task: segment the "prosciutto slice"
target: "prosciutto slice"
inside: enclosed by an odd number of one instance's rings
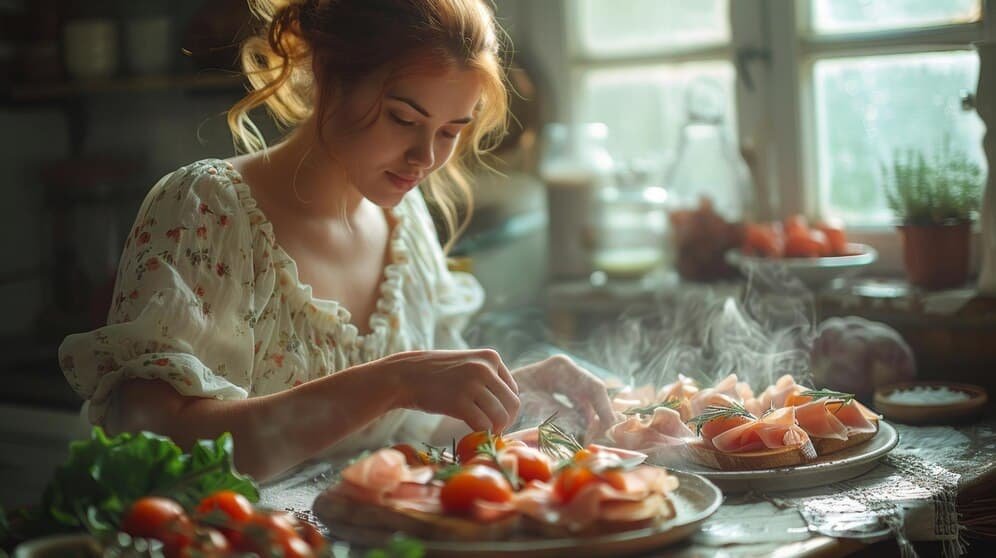
[[[796,424],[794,406],[777,410],[760,419],[752,420],[724,432],[712,438],[712,443],[718,450],[729,453],[745,452],[788,447],[797,447],[805,444],[809,441],[809,437],[805,431]]]
[[[684,444],[686,439],[695,436],[684,423],[681,416],[677,411],[667,408],[657,408],[652,415],[648,416],[633,415],[609,429],[606,435],[616,446],[627,449],[642,451],[650,450],[664,446],[672,446]]]

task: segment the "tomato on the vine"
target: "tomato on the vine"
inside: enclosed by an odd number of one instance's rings
[[[449,478],[445,483],[440,494],[442,506],[445,511],[452,513],[467,513],[472,509],[475,501],[480,500],[492,502],[506,502],[511,499],[513,491],[509,482],[500,472],[487,466],[475,464],[464,468]]]
[[[163,530],[170,523],[186,517],[184,510],[180,504],[170,499],[159,497],[144,497],[134,502],[124,517],[121,524],[121,530],[133,536],[147,538],[153,538]]]
[[[467,463],[477,455],[479,448],[493,440],[496,451],[505,447],[505,442],[500,436],[496,436],[487,431],[476,431],[464,436],[458,443],[456,449],[458,459],[460,463]]]
[[[228,490],[222,490],[214,493],[202,499],[197,508],[198,514],[203,515],[209,514],[217,510],[223,513],[231,520],[237,522],[243,522],[248,520],[254,513],[252,505],[246,497],[236,492]]]
[[[261,512],[253,515],[242,527],[233,544],[237,550],[245,552],[254,552],[262,556],[273,556],[280,555],[286,558],[306,558],[314,555],[313,549],[296,531],[297,520],[285,513],[269,513]]]

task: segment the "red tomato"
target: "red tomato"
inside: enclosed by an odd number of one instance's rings
[[[500,436],[493,436],[490,432],[484,431],[477,431],[466,435],[458,442],[456,450],[458,459],[460,463],[468,463],[478,452],[478,448],[486,443],[493,439],[496,449],[504,449],[505,443]]]
[[[222,558],[230,555],[232,549],[229,542],[221,532],[212,528],[201,528],[196,530],[194,537],[190,544],[182,549],[179,554],[182,558]]]
[[[310,546],[296,531],[297,520],[285,513],[256,513],[244,524],[235,541],[231,541],[236,550],[244,552],[254,552],[264,557],[281,555],[285,558],[303,558],[312,557],[314,553]]]
[[[808,223],[805,217],[799,214],[798,214],[785,218],[783,223],[785,237],[790,237],[794,235],[808,235],[809,229]]]
[[[552,476],[552,470],[549,458],[538,449],[525,446],[514,446],[506,448],[506,452],[510,453],[516,457],[518,477],[524,482],[535,480],[547,482]]]
[[[744,231],[744,238],[742,249],[745,254],[772,258],[781,257],[783,249],[781,238],[774,226],[766,224],[746,224]]]
[[[203,515],[209,514],[217,510],[221,512],[231,520],[237,522],[243,522],[248,520],[254,513],[252,505],[247,498],[238,493],[228,490],[223,490],[210,495],[201,500],[197,508],[198,514]]]
[[[626,484],[625,479],[621,471],[615,469],[611,469],[596,473],[587,467],[574,465],[564,468],[558,475],[554,483],[554,493],[562,503],[570,502],[582,488],[593,483],[603,482],[618,490],[625,490]]]
[[[447,512],[460,514],[470,512],[476,499],[492,502],[508,502],[512,496],[512,487],[501,473],[491,468],[481,465],[471,465],[458,472],[447,480],[441,491],[440,497],[443,509]]]
[[[149,538],[157,535],[169,524],[181,518],[186,518],[184,510],[179,503],[166,498],[156,497],[145,497],[134,502],[121,523],[121,530],[133,536]]]
[[[159,531],[151,537],[160,541],[163,543],[163,552],[166,558],[175,558],[185,555],[197,537],[195,524],[185,515],[179,516],[163,525]]]
[[[595,453],[591,450],[586,448],[582,448],[575,453],[572,459],[575,463],[580,463],[585,461],[591,458]]]
[[[820,255],[821,247],[820,243],[813,240],[808,233],[806,234],[795,234],[788,236],[786,240],[784,253],[786,257],[817,257]]]
[[[842,226],[837,223],[821,223],[815,227],[824,233],[830,245],[831,252],[833,256],[840,256],[849,254],[846,236]]]

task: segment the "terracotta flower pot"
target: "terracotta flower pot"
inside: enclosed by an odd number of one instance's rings
[[[965,284],[968,277],[971,223],[959,223],[948,225],[902,225],[898,227],[902,236],[904,262],[909,280],[911,284],[930,290],[958,287]]]

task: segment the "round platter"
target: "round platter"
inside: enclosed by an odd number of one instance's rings
[[[781,268],[799,279],[803,284],[812,289],[824,287],[836,279],[852,277],[877,259],[877,251],[869,245],[857,243],[848,243],[850,255],[812,258],[769,258],[750,256],[744,254],[738,250],[732,250],[726,253],[726,261],[741,270],[745,275],[749,275],[751,269]]]
[[[774,492],[801,489],[825,485],[859,476],[875,467],[878,461],[891,451],[898,443],[899,435],[895,428],[884,421],[879,421],[879,431],[867,442],[821,457],[814,461],[806,464],[792,467],[744,471],[722,471],[687,462],[669,465],[670,470],[698,474],[710,480],[725,492],[745,492],[749,491]]]
[[[658,526],[598,536],[580,538],[534,538],[514,540],[470,542],[420,541],[429,556],[494,558],[501,557],[537,557],[578,556],[581,548],[585,557],[612,557],[645,552],[675,543],[692,535],[706,519],[716,511],[722,502],[722,493],[713,483],[699,475],[683,472],[671,471],[679,480],[679,487],[671,495],[677,512],[675,518]],[[323,520],[333,537],[366,547],[385,546],[395,533],[380,530],[350,526]],[[316,504],[315,511],[321,520],[321,506]]]

